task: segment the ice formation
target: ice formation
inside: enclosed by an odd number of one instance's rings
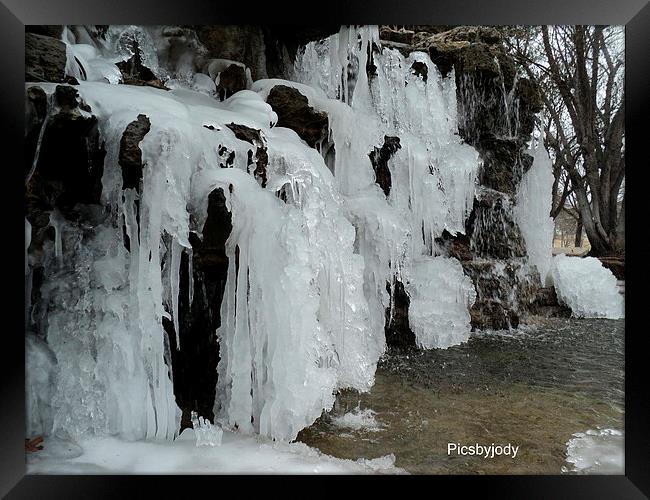
[[[603,429],[591,430],[575,433],[567,443],[566,461],[572,465],[570,471],[585,474],[624,474],[624,433],[614,429]]]
[[[530,169],[524,175],[517,192],[517,203],[515,207],[515,218],[524,238],[529,259],[531,263],[537,267],[542,284],[550,285],[551,277],[552,252],[551,252],[554,233],[554,221],[550,216],[552,200],[549,194],[551,192],[554,178],[550,159],[544,148],[540,144],[536,149],[527,152],[533,157],[533,163]]]
[[[404,470],[395,466],[395,456],[391,454],[375,458],[362,458],[355,460],[341,459],[326,455],[302,443],[261,443],[257,437],[224,431],[223,440],[220,446],[195,447],[194,429],[186,428],[174,442],[156,441],[142,441],[128,442],[112,437],[96,437],[83,441],[80,446],[50,437],[45,438],[44,449],[37,453],[27,454],[27,474],[65,474],[80,475],[93,474],[97,475],[114,474],[185,474],[189,475],[206,474],[358,474],[406,474]]]
[[[558,255],[553,258],[552,273],[553,281],[559,301],[571,308],[574,317],[619,319],[624,317],[624,297],[619,292],[616,278],[609,269],[605,268],[598,259],[591,257],[582,258]]]
[[[358,405],[355,409],[340,416],[333,419],[333,424],[338,427],[361,431],[376,432],[381,431],[383,426],[375,419],[376,412],[368,408],[362,410]]]
[[[191,419],[193,426],[194,433],[196,437],[196,447],[205,446],[220,446],[222,441],[223,432],[221,428],[217,426],[213,426],[208,420],[201,416],[198,416],[196,412],[191,412]]]
[[[464,273],[461,265],[456,259],[439,256],[434,258],[424,257],[417,259],[408,270],[405,288],[411,299],[409,310],[409,323],[416,336],[416,341],[419,346],[427,349],[434,348],[445,348],[468,341],[470,332],[470,319],[469,309],[475,301],[476,293],[472,281]]]
[[[467,340],[470,330],[468,309],[474,299],[473,286],[456,260],[440,256],[435,241],[444,232],[463,233],[475,193],[479,153],[457,137],[455,78],[442,78],[426,53],[416,51],[407,57],[392,49],[380,48],[376,27],[346,28],[324,41],[310,43],[295,63],[295,81],[259,80],[221,102],[212,96],[223,63],[212,61],[207,74],[186,74],[187,65],[171,74],[156,57],[157,38],[149,31],[138,27],[112,27],[101,44],[87,30],[65,31],[69,74],[81,82],[75,87],[97,121],[105,152],[101,199],[108,208],[93,227],[82,228],[55,212],[49,219],[56,239],[46,242],[41,306],[34,318],[54,357],[48,375],[35,373],[39,349],[28,360],[28,371],[35,371],[34,387],[52,376],[51,395],[38,411],[47,412],[45,435],[116,435],[128,439],[175,437],[180,414],[173,395],[169,344],[162,322],[169,319],[178,335],[181,254],[191,254],[190,232],[202,237],[210,192],[221,189],[232,218],[232,231],[226,245],[228,272],[221,312],[220,351],[215,416],[223,427],[289,441],[333,405],[336,389],[370,390],[377,362],[385,348],[384,321],[395,280],[403,281],[413,304],[408,314],[421,347],[446,347]],[[292,86],[308,98],[310,107],[328,113],[329,133],[314,150],[292,130],[275,126],[279,117],[264,100],[275,85]],[[150,121],[150,129],[139,143],[142,154],[142,179],[138,187],[124,187],[119,161],[120,143],[124,130],[142,114]],[[144,60],[159,78],[167,78],[171,90],[119,84],[117,65],[139,49]],[[391,143],[391,152],[384,165],[392,182],[380,188],[371,155]],[[230,123],[260,131],[254,146],[236,137]],[[255,174],[249,160],[265,149],[268,159],[263,179]],[[428,66],[428,79],[412,71],[414,62]],[[57,84],[38,84],[51,96]],[[369,79],[365,68],[374,65],[375,75]],[[40,388],[30,392],[38,400]]]

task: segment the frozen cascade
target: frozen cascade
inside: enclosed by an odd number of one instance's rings
[[[445,229],[452,234],[465,232],[465,221],[471,211],[478,165],[478,153],[457,138],[456,93],[454,77],[443,79],[427,54],[414,51],[407,59],[396,50],[383,48],[377,53],[378,35],[376,26],[355,29],[356,44],[350,42],[350,28],[342,28],[340,33],[320,42],[311,42],[296,61],[295,76],[303,85],[275,80],[255,82],[253,89],[265,94],[277,83],[293,86],[306,95],[311,106],[328,113],[331,139],[336,149],[334,170],[341,193],[345,195],[348,214],[357,231],[356,247],[365,260],[364,291],[372,312],[374,334],[379,337],[383,328],[383,310],[392,303],[385,287],[422,255],[435,255],[434,241]],[[401,147],[389,162],[392,185],[388,198],[379,189],[368,153],[384,142],[384,136],[398,136]],[[350,106],[330,99],[347,95],[348,79],[354,76],[345,61],[357,60],[358,69]],[[429,67],[426,81],[411,70],[416,61]],[[369,81],[365,69],[370,54],[377,73]],[[323,92],[313,91],[304,85],[319,86]]]
[[[552,200],[547,194],[552,191],[553,179],[552,165],[547,153],[540,144],[536,149],[527,152],[534,158],[532,166],[524,176],[519,186],[517,194],[517,202],[514,209],[516,221],[524,238],[529,259],[531,263],[537,267],[542,283],[549,285],[552,278],[550,274],[552,259],[552,244],[554,232],[554,221],[550,216]]]
[[[385,285],[401,279],[414,304],[410,314],[420,346],[444,347],[467,340],[473,288],[456,260],[438,256],[435,241],[443,232],[463,233],[475,193],[478,153],[457,137],[455,78],[442,78],[426,53],[416,51],[406,58],[395,50],[380,47],[376,28],[345,28],[325,41],[309,44],[295,65],[297,82],[261,79],[222,102],[181,79],[172,91],[118,84],[112,77],[114,64],[128,56],[122,37],[137,37],[142,48],[155,43],[146,30],[121,27],[93,46],[91,35],[64,33],[70,53],[70,71],[82,78],[76,89],[95,115],[106,150],[101,196],[109,214],[94,227],[84,227],[55,214],[56,244],[48,243],[42,302],[48,309],[44,335],[53,354],[52,424],[45,434],[113,434],[129,439],[172,439],[178,429],[179,410],[174,401],[168,347],[162,322],[167,317],[178,335],[181,254],[191,254],[190,231],[202,238],[209,193],[221,188],[232,217],[232,231],[226,245],[228,268],[218,336],[220,348],[215,416],[224,427],[289,441],[333,404],[336,389],[370,390],[377,361],[385,349],[384,311],[392,302]],[[320,152],[307,146],[292,130],[274,126],[278,118],[264,99],[277,84],[293,86],[308,98],[310,105],[329,114],[329,140],[336,150],[331,171]],[[118,160],[122,133],[142,113],[152,125],[139,144],[142,154],[142,177],[139,187],[124,188]],[[237,138],[228,125],[233,123],[259,131],[268,153],[266,189],[257,181],[247,160],[249,151],[255,159],[259,148]],[[387,137],[397,137],[400,145],[386,163],[392,181],[388,195],[379,187],[369,154],[383,145]],[[416,61],[429,67],[426,80],[411,70]],[[37,84],[51,96],[57,84]],[[235,153],[225,169],[223,151]],[[365,69],[373,66],[376,72],[369,77]],[[57,266],[55,255],[66,256]]]

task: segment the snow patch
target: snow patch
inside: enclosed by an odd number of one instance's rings
[[[624,318],[624,298],[619,292],[616,278],[610,270],[604,267],[598,259],[591,257],[581,258],[558,255],[553,258],[552,275],[554,284],[558,298],[562,303],[571,308],[573,317],[619,319]]]
[[[196,447],[193,429],[186,429],[179,438],[172,442],[154,441],[125,441],[110,437],[86,439],[78,443],[57,441],[47,437],[43,444],[44,450],[27,455],[27,474],[236,474],[240,473],[319,474],[373,474],[377,473],[400,474],[406,473],[395,465],[395,456],[389,455],[373,459],[344,460],[328,456],[302,443],[271,442],[261,438],[224,432],[222,445],[214,447]]]

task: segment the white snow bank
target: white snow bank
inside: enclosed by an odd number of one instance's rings
[[[574,317],[619,319],[624,317],[624,298],[618,291],[616,278],[598,259],[590,257],[582,258],[558,255],[553,258],[552,275],[554,284],[559,301],[571,308]]]
[[[409,323],[416,336],[417,344],[425,348],[445,348],[468,341],[471,329],[469,309],[475,301],[476,293],[471,279],[465,275],[459,261],[453,258],[439,257],[432,258],[422,257],[414,261],[407,274],[405,289],[410,298],[409,315]]]
[[[600,474],[624,474],[624,432],[612,429],[600,429],[575,433],[567,443],[567,456],[566,461],[573,465],[570,471],[574,472]],[[562,469],[567,472],[570,470]]]
[[[376,412],[368,408],[361,410],[360,406],[357,406],[356,408],[349,412],[332,420],[333,424],[338,427],[361,431],[377,432],[382,430],[383,425],[378,422],[375,417]]]
[[[137,441],[129,442],[110,437],[84,440],[78,445],[46,438],[43,451],[27,455],[27,473],[32,474],[236,474],[272,473],[285,474],[347,474],[404,473],[403,469],[395,468],[395,456],[389,455],[373,459],[345,460],[325,455],[303,443],[274,443],[256,437],[224,432],[222,445],[217,447],[196,447],[192,429],[186,429],[177,440],[170,442]]]

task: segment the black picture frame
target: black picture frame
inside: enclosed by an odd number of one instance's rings
[[[0,432],[4,438],[0,450],[0,495],[10,498],[111,498],[151,492],[153,487],[162,491],[164,497],[194,496],[202,486],[224,494],[223,478],[183,476],[25,476],[24,436],[25,432],[24,349],[22,303],[22,250],[16,236],[23,231],[23,215],[16,207],[24,208],[23,173],[16,165],[22,165],[24,101],[24,25],[29,24],[310,24],[308,20],[323,24],[434,24],[438,25],[559,24],[593,24],[626,25],[626,142],[628,171],[626,185],[631,191],[632,210],[628,210],[626,234],[630,242],[627,246],[626,319],[626,339],[625,476],[518,476],[339,477],[326,479],[359,482],[363,488],[382,487],[388,482],[403,481],[414,487],[416,481],[433,496],[439,493],[438,485],[452,486],[455,495],[467,488],[478,489],[480,495],[520,498],[647,498],[650,494],[650,423],[647,350],[643,348],[648,329],[640,327],[643,316],[644,284],[650,280],[646,263],[650,261],[650,249],[644,241],[646,232],[644,220],[650,213],[643,205],[648,196],[644,183],[648,162],[646,149],[650,94],[650,6],[647,0],[555,0],[430,1],[414,0],[389,1],[333,0],[321,4],[299,3],[294,4],[235,2],[223,3],[216,0],[111,0],[3,0],[0,9],[4,90],[1,96],[5,136],[14,147],[5,150],[5,175],[11,185],[4,192],[7,249],[9,254],[5,268],[7,306],[1,351],[3,356],[0,384]],[[264,488],[277,492],[291,490],[307,494],[314,477],[294,477],[289,484],[280,476],[265,476],[258,480]],[[233,478],[248,489],[250,477]],[[16,161],[8,161],[9,152],[14,153]]]

